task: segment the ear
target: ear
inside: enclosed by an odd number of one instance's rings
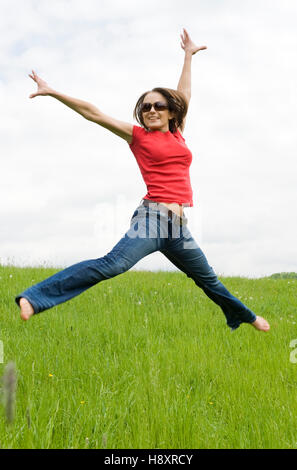
[[[174,113],[174,112],[169,111],[168,116],[169,120],[170,120],[176,117]]]

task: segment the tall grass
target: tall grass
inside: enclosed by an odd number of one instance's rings
[[[18,382],[14,422],[7,426],[4,408],[0,412],[0,448],[149,448],[153,449],[206,448],[297,448],[297,364],[290,362],[290,341],[297,337],[296,291],[297,279],[270,279],[220,278],[226,287],[256,313],[268,319],[272,330],[262,334],[246,323],[233,332],[227,327],[223,313],[196,285],[181,272],[129,272],[101,283],[68,302],[35,316],[28,322],[21,322],[14,298],[16,294],[54,273],[55,269],[0,267],[0,338],[4,346],[4,363],[0,365],[0,376],[10,360],[16,364]]]

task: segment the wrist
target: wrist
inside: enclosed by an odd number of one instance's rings
[[[48,96],[50,96],[54,97],[58,95],[58,92],[53,89],[50,88],[47,93]]]

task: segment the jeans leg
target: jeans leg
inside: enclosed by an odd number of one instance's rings
[[[189,278],[193,279],[197,286],[201,288],[210,299],[220,306],[227,320],[227,325],[233,330],[239,327],[242,322],[251,323],[256,320],[256,315],[239,300],[230,293],[218,278],[211,266],[209,266],[207,259],[191,235],[187,227],[184,227],[182,236],[178,239],[173,240],[169,240],[165,249],[160,250],[175,266],[186,274]]]
[[[157,238],[149,238],[144,233],[146,229],[146,223],[145,212],[137,217],[138,231],[138,236],[135,238],[135,230],[131,221],[131,227],[110,252],[101,258],[88,260],[77,263],[59,272],[39,283],[27,289],[16,297],[15,300],[18,305],[20,298],[24,297],[30,302],[34,309],[34,313],[38,313],[68,300],[80,294],[87,289],[102,281],[116,276],[128,270],[141,259],[151,253],[158,250]]]

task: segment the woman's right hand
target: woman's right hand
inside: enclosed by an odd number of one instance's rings
[[[38,87],[37,92],[30,95],[29,98],[33,98],[37,96],[45,96],[49,94],[53,91],[44,80],[43,80],[36,74],[34,70],[32,70],[32,74],[29,74],[30,79],[31,78],[37,83]]]

